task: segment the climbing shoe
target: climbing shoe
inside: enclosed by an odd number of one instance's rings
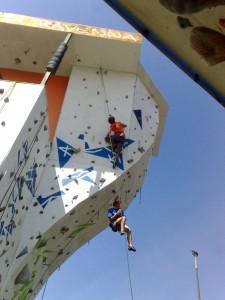
[[[129,251],[137,252],[136,251],[136,249],[132,246],[130,247],[129,245],[128,250]]]

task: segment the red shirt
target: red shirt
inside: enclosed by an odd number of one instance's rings
[[[111,132],[112,130],[115,134],[119,134],[124,133],[124,127],[125,127],[122,123],[118,122],[113,123],[115,124],[111,124]]]

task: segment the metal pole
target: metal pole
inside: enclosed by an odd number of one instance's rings
[[[53,56],[48,63],[46,70],[47,68],[47,70],[41,82],[41,84],[46,85],[46,84],[49,79],[51,75],[55,74],[61,62],[68,47],[68,44],[72,36],[72,33],[68,33],[66,36],[66,37],[62,43],[60,45],[56,51]]]
[[[199,279],[198,268],[198,252],[194,250],[192,250],[192,254],[194,258],[194,264],[196,275],[197,288],[198,300],[201,300],[200,287]]]

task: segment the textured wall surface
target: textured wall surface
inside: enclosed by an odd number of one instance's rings
[[[44,90],[40,85],[26,84],[0,81],[1,96],[0,107],[0,132],[1,140],[0,163],[0,263],[0,286],[2,295],[2,288],[7,281],[8,283],[6,290],[10,291],[13,290],[11,277],[14,272],[14,266],[16,262],[17,248],[21,240],[23,222],[28,212],[37,187],[40,181],[50,149],[48,126],[48,120],[46,110],[46,99]],[[3,299],[3,294],[0,299]],[[11,296],[6,299],[11,299]]]
[[[46,91],[48,111],[49,127],[49,133],[52,142],[54,136],[61,108],[68,82],[68,77],[62,76],[52,76],[46,85]],[[32,72],[24,71],[20,71],[13,69],[8,69],[0,68],[0,78],[7,80],[19,82],[36,83],[40,83],[44,75],[45,74]]]
[[[47,126],[44,113],[42,117],[41,111],[46,112],[43,95],[41,86],[29,85],[27,89],[21,91],[18,97],[29,98],[29,106],[21,116],[21,128],[15,134],[15,140],[2,157],[1,170],[4,175],[4,158],[12,158],[13,166],[7,167],[10,171],[17,167],[17,152],[23,148],[24,141],[28,140],[28,146],[30,150],[30,140],[34,142],[28,159],[24,150],[20,155],[25,159],[18,168],[24,167],[23,176],[13,176],[11,182],[7,176],[8,184],[4,183],[5,187],[12,185],[13,179],[17,187],[20,181],[16,177],[23,178],[23,188],[18,191],[17,201],[10,200],[9,194],[3,199],[1,193],[2,209],[1,216],[5,217],[4,224],[8,224],[12,216],[6,221],[8,213],[13,208],[7,204],[12,203],[18,211],[13,218],[12,234],[3,224],[1,234],[1,253],[0,263],[1,283],[1,297],[5,299],[33,299],[36,294],[53,271],[60,265],[77,249],[109,225],[106,213],[116,195],[121,197],[123,207],[125,210],[142,185],[147,168],[148,159],[155,141],[159,124],[159,110],[157,104],[136,74],[76,66],[72,71],[70,78],[51,151],[49,147]],[[109,114],[114,115],[117,120],[126,124],[126,140],[123,151],[115,169],[111,168],[113,155],[110,145],[106,144],[104,139],[109,127],[107,120]],[[5,83],[8,90],[14,83]],[[28,91],[32,86],[32,94]],[[34,124],[35,119],[38,123]]]

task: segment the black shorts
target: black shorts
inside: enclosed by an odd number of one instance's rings
[[[109,225],[111,228],[113,232],[121,231],[121,227],[119,223],[115,222],[114,223],[110,223]]]
[[[125,136],[121,136],[117,134],[111,136],[111,141],[113,149],[113,152],[120,154],[123,148],[123,145],[125,141]]]

